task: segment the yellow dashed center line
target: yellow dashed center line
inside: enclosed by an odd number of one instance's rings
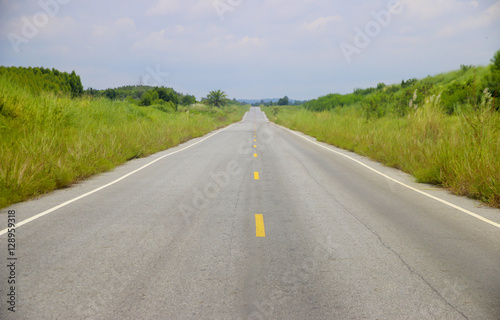
[[[256,237],[265,237],[265,229],[263,215],[261,214],[255,214],[256,230]]]
[[[263,215],[261,214],[255,214],[256,232],[256,237],[265,237],[265,229]],[[254,180],[258,180],[260,179],[259,172],[255,171],[254,174]],[[255,129],[254,136],[254,142],[258,141],[257,140],[257,133]],[[254,158],[258,157],[257,153],[254,153]],[[254,144],[254,148],[258,148],[256,144]]]

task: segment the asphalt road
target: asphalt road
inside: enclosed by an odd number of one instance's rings
[[[207,136],[143,159],[138,159],[70,188],[4,209],[0,214],[0,230],[7,228],[8,210],[15,210],[16,230],[14,263],[15,295],[10,294],[8,248],[7,232],[0,236],[1,319],[500,319],[500,210],[485,208],[470,200],[427,185],[417,184],[407,175],[351,153],[316,143],[313,139],[269,123],[259,108],[252,108],[241,122]],[[16,312],[8,311],[12,295]]]

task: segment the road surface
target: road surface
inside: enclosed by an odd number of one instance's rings
[[[485,208],[468,199],[457,197],[435,187],[415,183],[407,175],[351,153],[325,145],[299,133],[294,133],[269,122],[259,108],[251,108],[242,121],[206,136],[143,159],[138,159],[68,189],[60,190],[40,198],[3,209],[0,214],[1,246],[0,257],[1,319],[500,319],[500,210]],[[14,260],[9,260],[7,224],[9,210],[15,210],[16,230]],[[8,281],[13,270],[15,283],[13,295]],[[10,311],[8,301],[14,301],[15,313]]]

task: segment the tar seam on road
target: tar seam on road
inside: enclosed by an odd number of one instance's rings
[[[278,125],[277,126],[288,131],[301,138],[329,151],[342,156],[357,163],[370,170],[382,176],[387,179],[392,181],[400,185],[418,193],[435,200],[469,215],[480,220],[489,224],[495,227],[500,228],[500,223],[497,223],[468,210],[432,195],[417,189],[408,185],[385,174],[347,155],[329,148],[325,146],[311,140],[287,128]]]
[[[105,185],[72,199],[65,202],[59,205],[47,210],[32,217],[24,220],[18,223],[16,227],[19,227],[23,225],[33,221],[57,210],[86,197],[97,192],[102,190],[136,173],[157,162],[165,158],[185,150],[194,146],[224,131],[236,124],[233,124],[229,126],[214,133],[209,136],[202,139],[192,144],[181,149],[160,157],[125,175]],[[0,231],[0,236],[6,233],[8,229],[3,229],[5,230]]]

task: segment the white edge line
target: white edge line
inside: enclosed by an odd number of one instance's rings
[[[442,199],[408,185],[385,174],[347,155],[332,149],[321,144],[311,140],[302,135],[301,135],[294,131],[284,127],[276,125],[316,145],[329,151],[342,156],[353,161],[370,170],[384,177],[385,178],[411,190],[435,200],[469,215],[489,224],[498,228],[500,228],[500,224],[490,220],[480,215],[475,213]]]
[[[181,149],[160,157],[125,175],[107,184],[65,202],[22,221],[16,224],[16,228],[26,224],[42,217],[57,210],[86,197],[104,189],[136,173],[157,162],[165,158],[185,150],[194,146],[224,131],[228,129],[235,124],[231,124],[231,125],[216,132],[192,144]],[[8,228],[0,231],[0,236],[8,232]]]

